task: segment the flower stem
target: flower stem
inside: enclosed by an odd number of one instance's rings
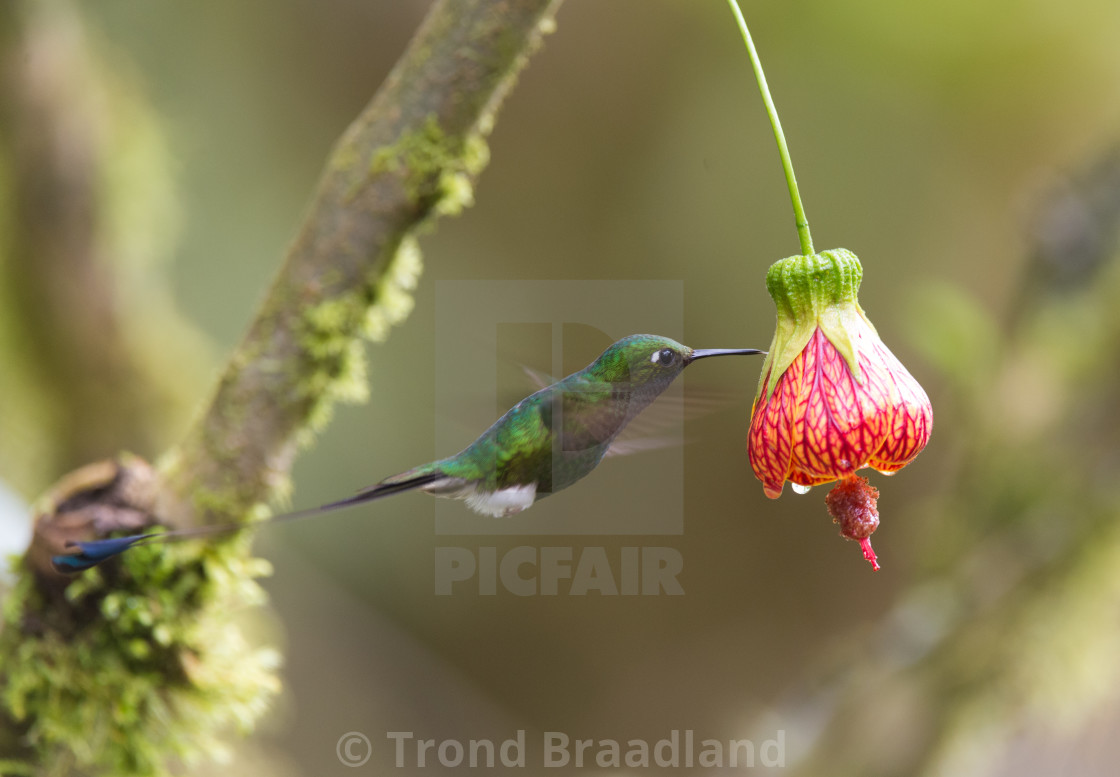
[[[802,254],[809,255],[814,253],[809,227],[799,193],[788,149],[780,121],[769,90],[758,55],[744,18],[736,0],[727,0],[736,20],[748,52],[763,101],[765,105],[778,147],[792,203]]]

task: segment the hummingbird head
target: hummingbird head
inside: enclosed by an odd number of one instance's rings
[[[628,384],[635,398],[646,397],[650,401],[666,389],[687,365],[700,358],[722,355],[747,354],[760,354],[764,352],[754,349],[692,349],[669,338],[646,334],[627,336],[612,345],[587,369],[598,379],[621,385]]]

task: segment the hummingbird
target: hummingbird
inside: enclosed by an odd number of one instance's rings
[[[77,552],[52,557],[56,570],[69,574],[84,571],[141,543],[162,542],[237,531],[252,526],[301,518],[349,507],[407,491],[419,490],[440,497],[464,500],[469,508],[483,515],[502,517],[522,512],[538,500],[569,487],[594,470],[622,430],[651,403],[694,361],[714,356],[764,354],[758,349],[693,349],[663,336],[637,333],[611,344],[592,364],[522,399],[460,453],[395,474],[347,498],[305,510],[286,513],[251,524],[231,524],[66,544]]]

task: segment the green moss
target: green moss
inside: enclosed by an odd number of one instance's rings
[[[485,166],[489,158],[488,147],[480,134],[471,134],[466,137],[450,136],[444,132],[435,116],[429,116],[418,130],[404,134],[394,144],[379,148],[372,155],[369,170],[371,177],[387,172],[403,176],[406,194],[417,207],[426,208],[434,215],[456,215],[473,203],[473,180]]]
[[[368,398],[364,351],[360,336],[368,305],[361,292],[352,291],[341,297],[332,299],[303,311],[300,344],[309,364],[301,369],[302,375],[297,390],[298,395],[309,400],[310,406],[303,429],[299,434],[299,443],[306,445],[313,439],[314,434],[329,422],[336,401],[363,402]]]
[[[418,242],[413,236],[407,236],[401,242],[388,266],[375,287],[375,303],[366,312],[363,330],[366,337],[377,342],[386,340],[390,327],[403,321],[411,312],[414,306],[413,294],[418,284],[423,267],[422,256]]]
[[[414,307],[413,292],[417,286],[422,269],[421,253],[416,239],[409,235],[401,239],[377,277],[372,279],[368,288],[351,292],[303,310],[300,343],[309,365],[304,370],[297,393],[311,401],[311,407],[299,439],[301,444],[309,444],[316,433],[329,423],[335,402],[361,403],[368,399],[368,386],[363,338],[373,341],[382,341],[387,338],[389,329],[406,318]]]
[[[65,593],[66,605],[45,606],[31,574],[25,574],[5,602],[0,647],[5,681],[0,703],[13,720],[27,727],[26,740],[47,776],[76,770],[126,776],[169,774],[163,765],[170,754],[187,760],[222,755],[220,739],[230,728],[248,730],[278,689],[276,652],[249,646],[234,620],[239,611],[264,601],[255,579],[269,572],[267,563],[247,557],[244,538],[227,542],[137,547],[121,558],[121,563],[99,568],[73,581]],[[57,613],[57,623],[23,622],[24,612]]]

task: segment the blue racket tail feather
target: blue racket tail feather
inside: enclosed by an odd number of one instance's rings
[[[51,562],[56,571],[66,574],[73,574],[84,571],[120,554],[139,543],[161,535],[155,534],[145,534],[135,536],[91,541],[67,543],[67,548],[78,548],[78,553],[52,556]]]

